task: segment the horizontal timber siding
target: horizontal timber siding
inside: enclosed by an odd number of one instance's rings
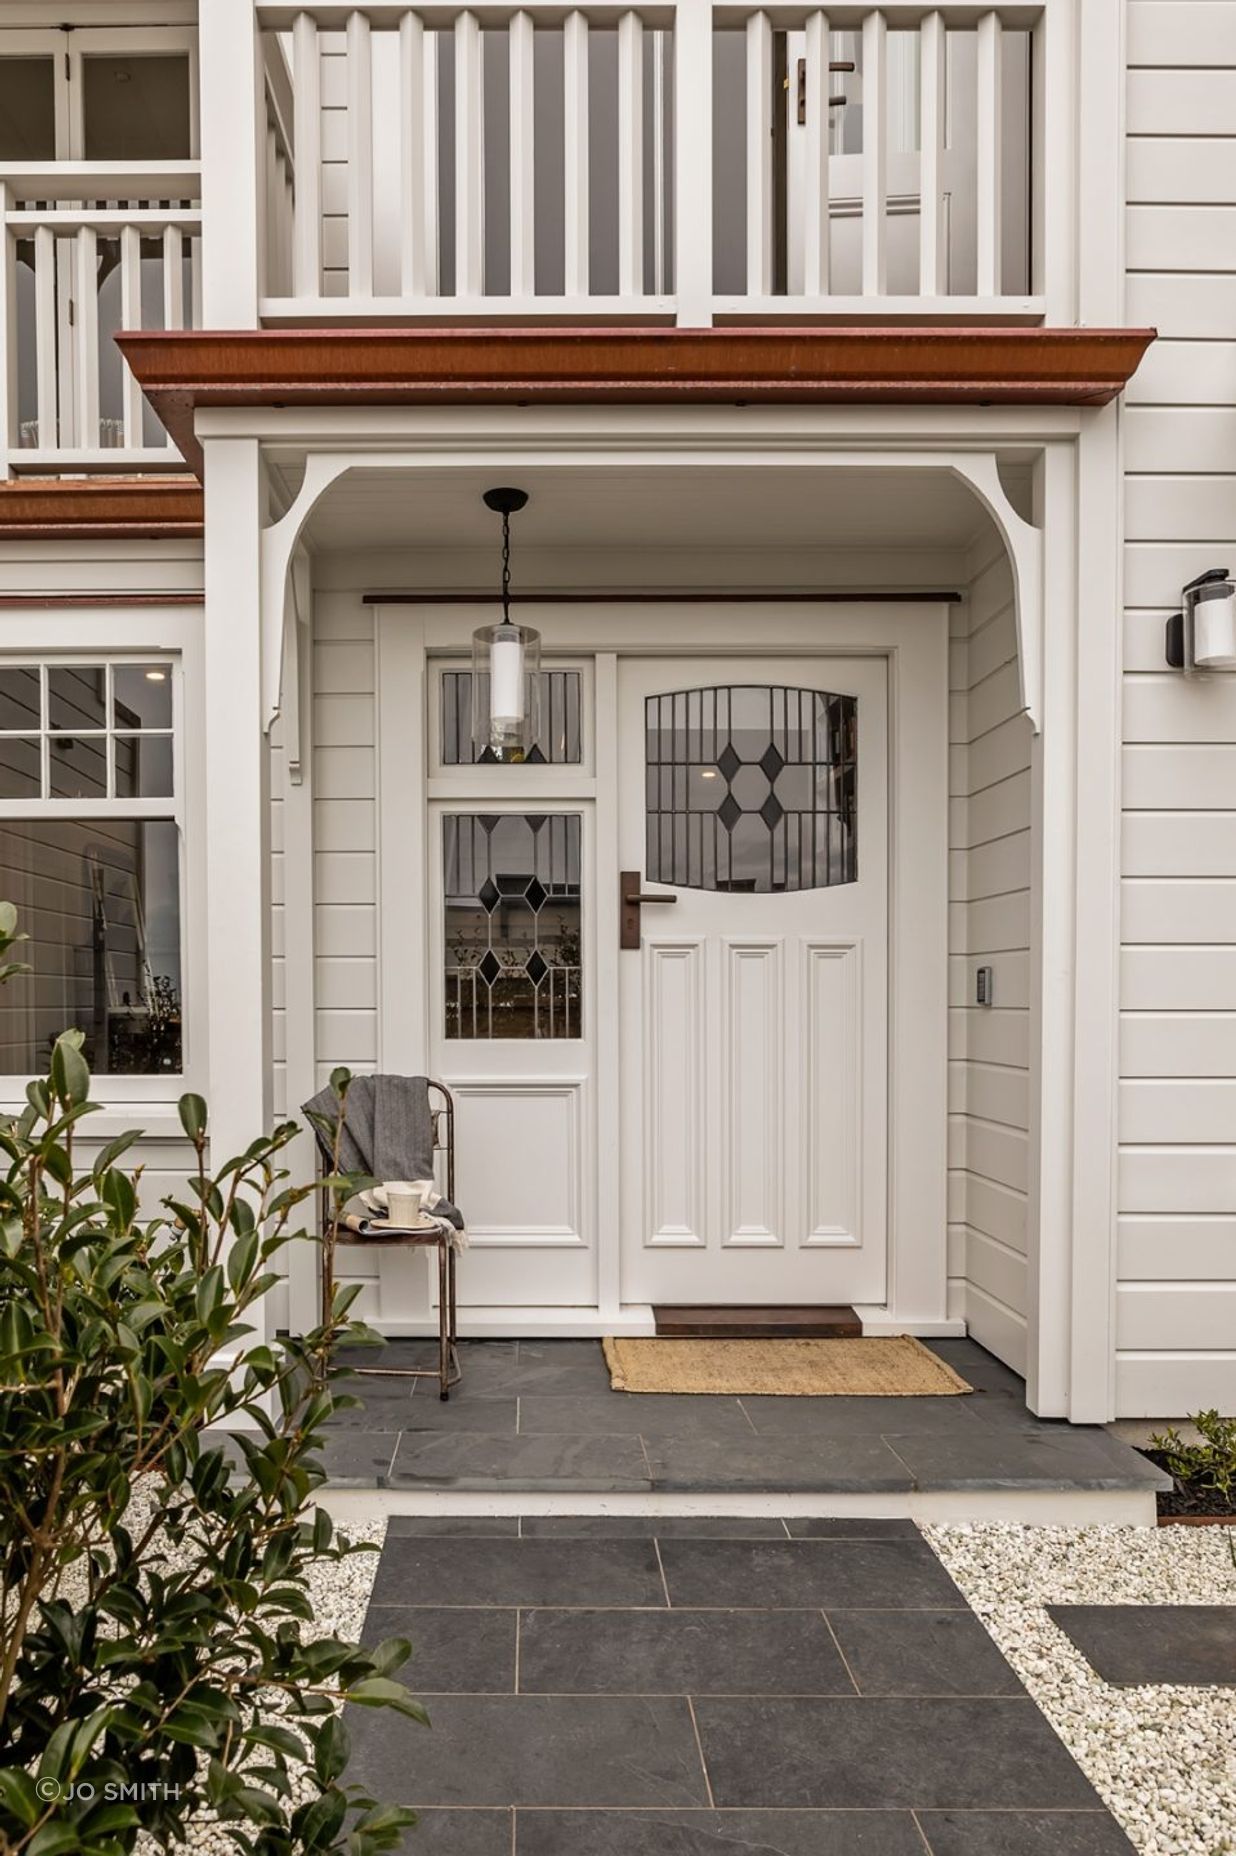
[[[1030,908],[1030,729],[1020,705],[1012,579],[1007,557],[1000,551],[974,575],[967,600],[954,607],[950,648],[950,1099],[949,1253],[950,1313],[965,1315],[972,1335],[1020,1373],[1026,1363]],[[985,963],[994,967],[994,1006],[975,1006],[975,969]]]
[[[1172,1416],[1210,1403],[1236,1410],[1236,679],[1184,680],[1163,665],[1163,625],[1185,582],[1208,566],[1236,564],[1236,120],[1236,7],[1223,0],[1128,0],[1127,309],[1129,320],[1156,325],[1161,333],[1130,388],[1125,419],[1126,492],[1119,1208],[1116,1338],[1117,1409],[1123,1415]]]

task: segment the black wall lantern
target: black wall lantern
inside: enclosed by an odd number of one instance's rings
[[[1236,586],[1226,568],[1213,568],[1198,576],[1183,589],[1183,610],[1167,620],[1165,631],[1165,658],[1169,667],[1186,671],[1236,671]]]

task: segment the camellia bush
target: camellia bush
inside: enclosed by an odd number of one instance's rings
[[[403,1639],[366,1650],[316,1628],[309,1584],[314,1567],[365,1549],[335,1537],[329,1516],[310,1503],[325,1474],[318,1458],[324,1422],[341,1403],[337,1345],[376,1338],[348,1318],[351,1291],[335,1292],[329,1322],[304,1338],[260,1343],[252,1318],[315,1187],[291,1182],[282,1158],[298,1127],[290,1121],[212,1171],[207,1168],[207,1105],[194,1094],[181,1098],[180,1120],[198,1160],[184,1193],[152,1221],[138,1214],[139,1170],[124,1163],[138,1133],[125,1134],[78,1163],[91,1083],[78,1032],[57,1039],[47,1078],[30,1084],[25,1112],[0,1127],[0,1594],[0,1851],[32,1856],[123,1856],[144,1832],[166,1848],[206,1821],[249,1856],[338,1851],[375,1856],[398,1843],[413,1813],[376,1803],[346,1783],[348,1704],[391,1707],[422,1722],[426,1716],[395,1675],[410,1653]],[[10,910],[0,917],[0,957],[16,938]],[[335,1176],[328,1183],[339,1198],[357,1183]],[[348,1076],[333,1078],[342,1102]]]

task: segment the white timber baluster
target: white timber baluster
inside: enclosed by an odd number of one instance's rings
[[[293,62],[296,106],[295,115],[296,164],[293,269],[293,293],[300,298],[317,298],[321,293],[321,150],[320,69],[317,25],[308,13],[298,14],[293,25]]]
[[[121,229],[119,240],[121,277],[121,327],[125,330],[139,330],[142,326],[140,233],[136,227],[128,225]],[[125,449],[139,448],[143,442],[143,396],[138,382],[122,357],[121,364],[122,388],[123,439]]]
[[[348,296],[371,297],[373,293],[373,190],[372,57],[370,21],[364,14],[355,11],[348,16],[346,34],[348,154]]]
[[[184,309],[183,234],[178,227],[168,226],[163,233],[163,269],[164,327],[170,330],[182,329],[185,325]]]
[[[886,17],[878,10],[866,16],[862,28],[863,76],[862,171],[863,191],[862,214],[862,295],[878,296],[886,293],[887,263],[886,213],[887,197],[887,102],[888,90]]]
[[[805,73],[806,154],[805,163],[804,292],[809,296],[826,296],[830,286],[830,240],[831,218],[829,169],[830,149],[830,39],[827,15],[819,10],[809,15],[806,22]]]
[[[510,177],[510,294],[514,297],[532,297],[535,293],[534,129],[534,23],[531,14],[521,11],[512,16],[509,29],[509,155]]]
[[[56,239],[50,226],[38,226],[35,231],[35,335],[37,430],[37,443],[40,448],[53,449],[60,442],[57,415],[56,336],[58,316],[56,277]],[[64,442],[71,441],[71,422],[68,415],[66,406]]]
[[[268,118],[266,131],[263,247],[264,257],[263,289],[266,294],[279,295],[284,294],[284,281],[282,275],[282,232],[280,216],[281,179],[279,172],[278,138],[274,123]]]
[[[922,21],[920,29],[920,237],[919,294],[925,298],[945,294],[947,286],[947,260],[942,182],[946,127],[946,27],[942,15],[935,11]]]
[[[564,290],[568,297],[588,295],[589,289],[589,172],[588,23],[585,15],[576,10],[567,16],[563,30],[564,68]]]
[[[759,11],[747,20],[746,39],[747,139],[747,293],[754,296],[767,296],[772,294],[774,270],[773,186],[773,30],[768,14]]]
[[[992,297],[1001,294],[1001,257],[1002,141],[1001,118],[1002,86],[1002,21],[996,12],[983,14],[977,25],[977,115],[976,148],[977,180],[976,211],[977,295]]]
[[[480,296],[484,291],[484,148],[482,42],[480,23],[476,15],[465,11],[455,20],[455,142],[456,294],[461,297]]]
[[[665,145],[666,116],[665,109],[665,57],[667,34],[663,28],[653,33],[652,58],[652,183],[653,205],[652,251],[654,294],[661,295],[666,287],[666,204]]]
[[[678,5],[674,12],[674,226],[675,246],[674,279],[679,326],[711,327],[713,298],[713,185],[712,181],[713,87],[707,78],[712,68],[714,17],[709,0],[692,0],[690,5]]]
[[[644,138],[643,86],[644,70],[644,29],[642,20],[633,11],[622,14],[618,29],[618,290],[622,297],[638,297],[644,295],[643,170]]]
[[[401,153],[401,288],[404,295],[417,298],[438,293],[438,242],[436,42],[417,13],[407,12],[401,17],[399,32]]]
[[[7,223],[9,192],[7,183],[0,181],[0,392],[4,396],[0,412],[0,478],[9,475],[8,452],[18,446],[20,434],[18,428],[18,336],[16,282],[16,254]]]
[[[93,448],[99,444],[98,313],[97,288],[97,234],[91,226],[79,228],[75,238],[74,332],[77,408],[76,445]]]

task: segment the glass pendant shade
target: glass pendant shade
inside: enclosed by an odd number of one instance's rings
[[[501,623],[477,629],[473,635],[473,739],[478,752],[489,751],[507,757],[527,755],[539,735],[540,634],[532,628],[520,626],[504,619]]]

